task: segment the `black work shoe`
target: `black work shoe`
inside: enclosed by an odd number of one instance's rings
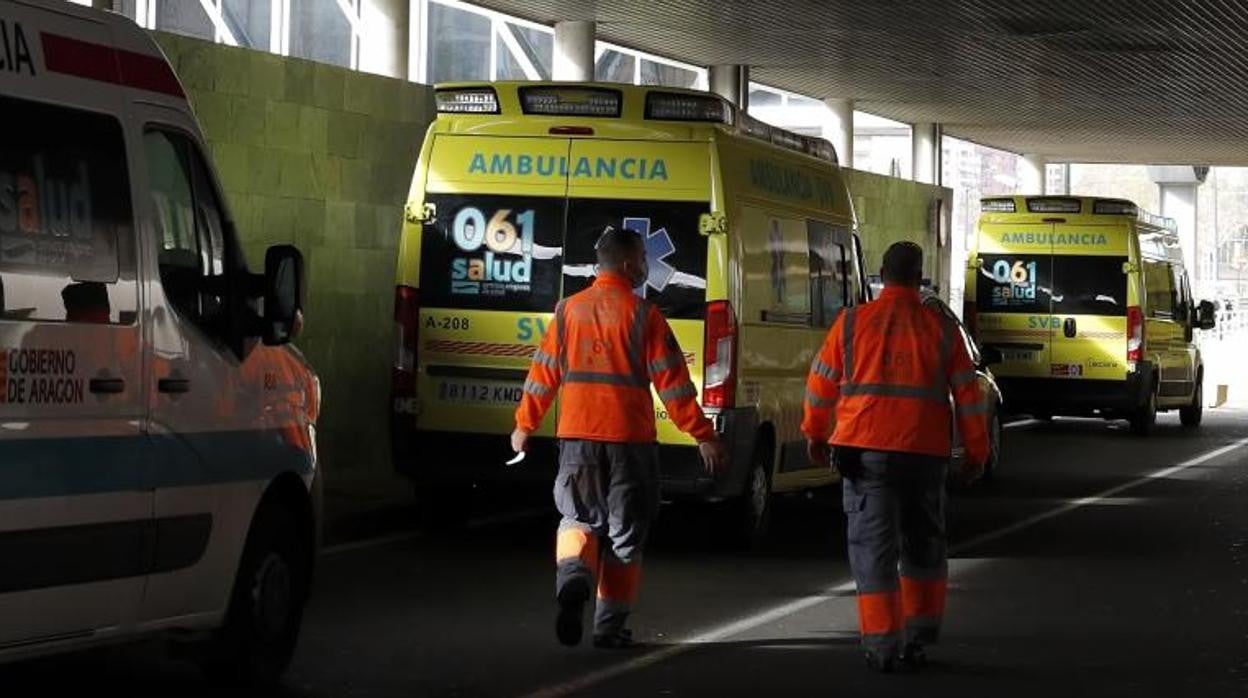
[[[924,646],[918,642],[910,642],[905,645],[899,658],[900,663],[911,671],[916,672],[921,670],[927,666],[928,661]]]
[[[890,674],[894,672],[896,661],[896,656],[892,653],[885,655],[869,650],[864,653],[864,658],[867,668],[882,674]]]
[[[559,592],[557,597],[559,609],[556,621],[556,634],[560,643],[567,646],[578,646],[583,636],[583,624],[584,608],[589,596],[588,584],[583,581],[572,581],[565,585]]]
[[[595,634],[593,641],[594,647],[601,649],[626,649],[633,646],[633,632],[629,629],[623,629],[611,634]]]

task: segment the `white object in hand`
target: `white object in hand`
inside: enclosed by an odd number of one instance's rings
[[[515,456],[515,457],[505,463],[506,466],[511,466],[516,465],[520,463],[524,460],[526,456],[526,452],[520,450]]]

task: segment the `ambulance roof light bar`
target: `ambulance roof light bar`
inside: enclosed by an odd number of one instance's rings
[[[657,91],[651,91],[646,95],[645,112],[645,119],[675,121],[692,121],[718,123],[730,126],[735,124],[736,110],[725,100],[717,96],[708,94],[704,95]]]
[[[435,97],[436,109],[438,113],[472,114],[500,114],[498,96],[492,87],[471,87],[469,88],[444,88],[435,90]]]
[[[836,164],[840,163],[834,146],[826,140],[802,135],[772,126],[746,114],[741,114],[737,131],[744,135],[769,142],[780,147],[800,152]]]
[[[1016,213],[1016,202],[1011,198],[987,198],[981,200],[981,212],[988,213]]]
[[[622,95],[620,91],[601,87],[561,86],[519,87],[519,94],[523,113],[530,115],[542,115],[584,117],[620,117],[622,109]]]
[[[1027,198],[1027,208],[1030,213],[1056,213],[1079,214],[1082,209],[1082,202],[1078,199],[1049,197],[1051,198]]]

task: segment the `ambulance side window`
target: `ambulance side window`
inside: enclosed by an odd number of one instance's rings
[[[835,241],[838,237],[829,225],[814,221],[807,221],[811,299],[811,322],[814,327],[825,328],[830,327],[840,310],[849,305],[850,291],[849,283],[852,267],[852,251]]]
[[[227,309],[228,272],[230,268],[231,250],[223,215],[204,162],[193,142],[181,133],[150,129],[144,136],[153,220],[159,244],[158,261],[162,285],[169,300],[181,315],[199,326],[210,335],[222,340],[228,327]]]
[[[1174,275],[1170,264],[1162,261],[1145,260],[1144,267],[1146,294],[1150,317],[1162,319],[1174,319],[1177,300],[1177,295],[1174,283]]]
[[[132,324],[137,316],[137,288],[132,205],[124,139],[120,123],[114,116],[0,96],[0,112],[8,122],[22,127],[0,129],[0,320],[102,324]]]

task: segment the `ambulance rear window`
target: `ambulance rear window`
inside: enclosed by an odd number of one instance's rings
[[[1051,271],[1051,255],[1043,254],[998,255],[981,254],[979,260],[978,276],[976,286],[976,301],[979,312],[998,313],[1048,314],[1050,307],[1052,286]]]
[[[421,255],[422,303],[425,307],[523,312],[551,312],[559,297],[565,200],[560,198],[486,195],[482,194],[429,194],[425,201],[436,209],[436,220],[423,229]]]
[[[1123,268],[1128,259],[1124,256],[1054,255],[1052,276],[1054,280],[1053,309],[1054,314],[1071,315],[1125,316],[1127,312],[1127,277]]]
[[[115,117],[0,96],[0,109],[6,125],[0,132],[0,319],[92,323],[132,323],[135,318],[137,300],[133,221],[126,153],[121,126]]]
[[[705,312],[706,294],[707,238],[698,232],[699,217],[710,210],[708,204],[697,202],[606,200],[597,199],[573,199],[569,202],[563,287],[564,297],[569,296],[589,286],[594,281],[596,259],[595,244],[607,227],[631,230],[644,238],[650,272],[648,282],[636,292],[657,305],[667,319],[703,319]]]

